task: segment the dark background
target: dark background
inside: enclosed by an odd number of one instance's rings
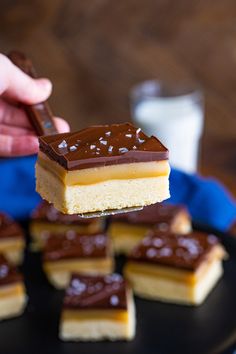
[[[32,1],[0,0],[0,49],[3,53],[14,48],[22,49],[31,56],[39,72],[53,81],[54,87],[51,103],[55,114],[65,117],[75,129],[94,123],[120,122],[130,119],[128,93],[131,86],[142,80],[156,77],[166,80],[199,82],[205,91],[206,103],[206,117],[201,162],[201,172],[205,175],[213,175],[221,179],[236,196],[235,174],[236,170],[236,6],[235,0],[144,0],[123,0],[119,1],[105,0],[38,0]]]

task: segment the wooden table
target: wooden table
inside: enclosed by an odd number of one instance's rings
[[[54,90],[51,100],[55,113],[65,117],[74,129],[94,123],[119,122],[130,119],[128,93],[132,85],[145,79],[156,78],[181,82],[195,82],[200,84],[204,90],[206,101],[206,117],[202,151],[201,170],[204,175],[208,176],[212,175],[222,180],[236,196],[235,174],[236,170],[236,26],[236,4],[235,0],[181,0],[177,1],[163,0],[130,0],[122,1],[100,0],[87,1],[39,0],[22,2],[2,0],[0,16],[0,35],[1,51],[6,52],[11,49],[16,48],[23,50],[31,56],[42,74],[51,78],[54,84]]]

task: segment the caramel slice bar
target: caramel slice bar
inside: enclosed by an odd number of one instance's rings
[[[44,247],[46,240],[51,233],[56,234],[62,234],[70,230],[72,230],[80,234],[92,234],[102,232],[104,228],[104,218],[83,218],[76,215],[67,215],[62,213],[55,209],[53,205],[43,200],[33,212],[31,217],[30,228],[30,232],[32,239],[32,249],[36,251],[40,250]]]
[[[25,240],[23,231],[19,224],[16,222],[9,216],[4,213],[0,212],[0,253],[4,254],[5,256],[12,264],[17,265],[21,264],[23,260],[23,255],[25,244]]]
[[[216,284],[223,273],[222,260],[225,256],[224,250],[214,235],[209,235],[204,233],[196,232],[186,235],[179,235],[156,232],[144,238],[141,242],[130,254],[125,269],[126,276],[130,281],[136,294],[144,298],[163,301],[189,305],[197,305],[201,304]]]
[[[168,178],[169,174],[168,151],[155,137],[149,137],[129,123],[116,125],[93,126],[75,133],[58,134],[51,136],[44,136],[39,138],[40,150],[36,167],[36,188],[42,197],[53,204],[60,211],[67,214],[74,214],[85,213],[138,206],[144,206],[159,202],[169,197],[169,185]]]
[[[133,299],[132,292],[125,280],[120,275],[116,274],[101,276],[82,276],[74,273],[65,295],[60,327],[60,338],[65,341],[98,341],[106,339],[111,340],[131,340],[135,334],[135,309]]]
[[[119,214],[112,216],[110,220],[110,224],[108,229],[108,233],[111,237],[113,242],[115,253],[119,254],[121,253],[128,254],[144,237],[150,229],[154,228],[164,232],[170,232],[184,234],[191,232],[191,219],[185,207],[181,205],[162,204],[158,203],[153,205],[145,207],[141,211]]]
[[[4,255],[0,254],[0,321],[8,318],[15,317],[21,315],[24,310],[26,303],[27,299],[25,293],[25,289],[22,276],[16,269],[15,267],[10,265]]]
[[[68,285],[70,278],[71,272],[77,272],[85,274],[110,274],[113,270],[113,259],[109,239],[106,234],[100,233],[92,235],[81,235],[71,230],[60,236],[58,235],[50,235],[46,243],[43,252],[43,263],[44,269],[49,280],[56,288],[64,288]]]

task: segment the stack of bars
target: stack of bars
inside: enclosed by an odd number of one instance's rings
[[[72,340],[94,341],[107,339],[112,340],[131,340],[135,333],[135,310],[132,291],[129,285],[120,274],[113,273],[114,263],[114,257],[112,247],[112,241],[105,231],[106,220],[101,218],[91,219],[84,219],[76,216],[64,215],[59,212],[51,205],[44,201],[33,211],[30,226],[33,248],[42,251],[43,268],[50,283],[57,288],[67,288],[62,312],[60,330],[60,338],[65,341]]]
[[[36,168],[36,188],[43,198],[54,205],[60,212],[67,214],[90,214],[129,208],[145,207],[143,210],[111,217],[107,234],[98,219],[86,221],[72,216],[64,216],[45,203],[41,205],[33,215],[31,226],[34,248],[43,250],[43,267],[50,282],[57,288],[67,287],[60,324],[60,338],[64,340],[73,340],[132,339],[135,332],[135,313],[131,287],[138,296],[148,299],[195,305],[202,303],[223,273],[222,263],[225,253],[215,236],[192,232],[189,214],[183,206],[160,205],[158,204],[169,197],[169,174],[168,151],[157,138],[148,136],[130,124],[126,123],[118,125],[94,126],[78,132],[39,137],[39,152]],[[120,275],[112,274],[114,263],[113,253],[127,255],[127,260],[124,270],[126,281]]]
[[[38,245],[42,252],[43,267],[49,281],[56,288],[66,288],[60,323],[60,339],[67,341],[87,341],[133,339],[135,332],[135,308],[132,293],[147,300],[170,302],[185,305],[200,305],[205,299],[223,274],[222,261],[227,255],[215,236],[192,231],[191,218],[185,207],[181,205],[159,204],[148,206],[139,211],[112,216],[108,219],[85,219],[61,214],[45,201],[35,211],[32,218],[31,225],[33,243]],[[115,266],[114,255],[125,254],[127,259],[124,268],[125,279],[120,275],[113,273]]]
[[[25,243],[25,239],[23,231],[19,224],[16,222],[9,216],[4,213],[0,213],[0,320],[3,320],[21,315],[25,308],[27,300],[23,277],[16,267],[22,263],[24,254]]]

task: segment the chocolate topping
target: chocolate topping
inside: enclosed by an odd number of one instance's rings
[[[54,160],[64,168],[68,170],[85,169],[95,167],[101,167],[110,165],[139,162],[158,161],[168,159],[168,151],[157,138],[147,136],[139,129],[128,123],[120,124],[98,126],[92,126],[75,133],[71,133],[59,134],[51,136],[44,136],[39,138],[40,150],[53,160]]]
[[[22,276],[17,270],[15,267],[11,266],[10,265],[6,259],[1,253],[0,255],[0,286],[6,285],[17,282],[21,282],[23,278],[22,277]]]
[[[10,217],[4,213],[0,212],[0,239],[3,238],[13,238],[18,237],[23,238],[24,236],[22,228],[20,227],[18,223],[17,223]]]
[[[156,204],[144,207],[142,210],[128,213],[124,213],[115,215],[111,217],[112,221],[122,222],[130,224],[154,225],[159,224],[170,224],[174,219],[180,212],[187,212],[184,206],[180,205],[162,204],[158,203]]]
[[[47,240],[45,245],[43,257],[45,261],[56,261],[61,259],[76,258],[102,258],[108,256],[109,252],[109,240],[106,234],[81,235],[72,230],[71,230],[61,235],[56,234],[51,234]]]
[[[127,295],[126,293],[127,285],[124,279],[118,274],[114,274],[103,276],[82,276],[77,274],[73,274],[71,280],[70,284],[66,291],[66,294],[64,300],[64,308],[85,309],[127,309]]]
[[[64,214],[55,209],[53,205],[45,201],[42,201],[33,212],[31,218],[34,220],[41,221],[45,221],[53,223],[62,224],[74,225],[87,224],[91,224],[97,221],[97,218],[84,218],[80,217],[77,215],[70,215]]]
[[[143,239],[143,240],[138,246],[134,248],[129,257],[131,260],[139,262],[152,263],[178,268],[182,268],[187,270],[194,271],[206,258],[213,247],[218,244],[218,239],[213,235],[209,235],[205,233],[196,232],[186,235],[178,235],[169,233],[153,232]]]

